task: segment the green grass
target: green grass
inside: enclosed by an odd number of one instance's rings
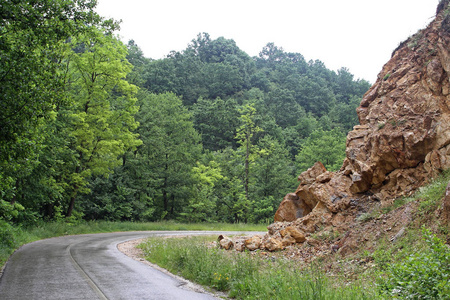
[[[419,215],[426,215],[437,209],[437,208],[445,193],[446,187],[450,180],[450,169],[445,171],[435,178],[428,184],[418,189],[412,196],[406,197],[400,197],[394,200],[391,204],[384,207],[378,207],[368,212],[361,214],[357,219],[362,222],[368,221],[377,217],[381,214],[386,214],[410,202],[417,201],[419,204]]]
[[[241,253],[224,251],[213,246],[206,247],[217,237],[190,237],[188,238],[151,238],[140,246],[144,251],[148,260],[172,272],[197,283],[214,288],[217,290],[227,292],[229,296],[238,299],[374,299],[375,288],[362,282],[356,282],[349,284],[342,280],[331,279],[322,271],[312,264],[309,268],[301,268],[298,263],[281,258],[273,259],[258,255],[259,252],[253,253],[245,252]]]
[[[90,221],[92,222],[82,222],[78,224],[73,224],[62,222],[53,222],[49,223],[41,222],[34,226],[26,228],[16,227],[1,223],[0,234],[0,267],[4,265],[10,255],[22,245],[42,239],[53,237],[68,235],[125,231],[160,231],[165,230],[169,231],[182,230],[191,230],[195,231],[200,230],[235,231],[266,231],[266,225],[256,224],[244,224],[240,223],[236,224],[214,223],[194,223],[186,224],[170,221],[141,223],[129,222]]]
[[[380,272],[377,277],[377,284],[380,294],[388,298],[401,299],[450,299],[450,250],[443,241],[426,228],[422,228],[422,239],[418,240],[416,236],[420,235],[415,232],[414,237],[410,236],[403,239],[403,244],[396,247],[391,247],[384,245],[378,248],[374,255],[375,262],[379,265]]]

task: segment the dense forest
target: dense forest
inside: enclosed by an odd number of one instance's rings
[[[113,20],[106,20],[95,13],[95,0],[54,0],[32,1],[2,1],[0,8],[0,136],[0,224],[31,224],[39,220],[127,220],[138,221],[177,220],[187,222],[270,222],[285,193],[295,191],[297,175],[319,160],[330,170],[339,169],[345,156],[346,133],[358,122],[355,109],[370,85],[366,80],[356,80],[346,67],[336,71],[329,70],[320,60],[308,61],[299,53],[289,53],[269,42],[256,57],[251,57],[239,48],[233,40],[220,37],[212,40],[208,33],[197,34],[182,52],[170,52],[165,59],[147,59],[134,40],[124,44],[116,35],[119,24]]]

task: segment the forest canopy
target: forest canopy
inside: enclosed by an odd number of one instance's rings
[[[234,40],[221,37],[212,40],[208,33],[199,33],[183,51],[170,53],[163,59],[146,58],[134,40],[124,44],[115,34],[119,23],[100,17],[94,10],[96,2],[89,0],[56,0],[32,1],[14,0],[1,5],[0,41],[0,224],[32,224],[39,220],[64,220],[72,222],[97,219],[113,220],[150,221],[169,219],[190,222],[270,222],[284,195],[296,188],[296,176],[320,159],[329,170],[339,169],[345,156],[345,136],[358,122],[355,110],[370,85],[366,80],[355,80],[349,69],[329,70],[320,60],[306,61],[300,53],[289,53],[269,42],[256,57],[251,57],[239,48]]]

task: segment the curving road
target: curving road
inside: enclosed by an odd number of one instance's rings
[[[58,237],[34,242],[23,246],[10,257],[0,281],[0,299],[4,300],[57,299],[181,299],[217,299],[210,295],[194,292],[183,287],[183,283],[171,276],[132,259],[117,250],[117,244],[126,241],[146,237],[155,236],[220,234],[220,232],[163,231],[153,232],[125,232]]]

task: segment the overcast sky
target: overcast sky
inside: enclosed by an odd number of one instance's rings
[[[356,78],[365,79],[373,83],[382,67],[389,59],[393,50],[404,40],[429,24],[433,19],[439,0],[318,0],[229,0],[225,1],[201,0],[98,0],[97,12],[104,17],[111,17],[122,21],[120,35],[124,43],[133,38],[146,57],[157,59],[164,58],[171,50],[182,51],[200,32],[208,32],[213,40],[221,36],[236,41],[238,47],[251,56],[257,56],[266,43],[273,42],[287,52],[294,52],[302,54],[306,60],[321,60],[329,69],[336,70],[342,67],[347,67]]]

